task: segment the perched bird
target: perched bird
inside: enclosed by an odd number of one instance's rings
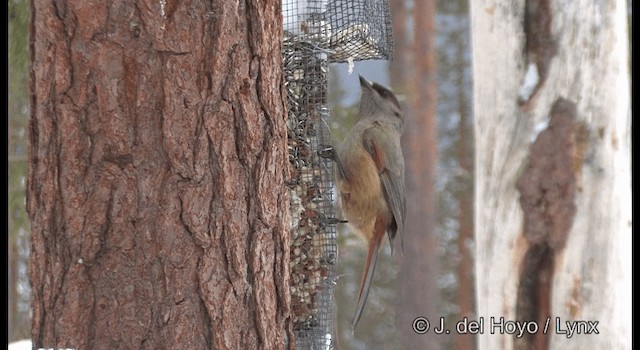
[[[399,234],[401,246],[405,216],[405,203],[404,160],[401,148],[400,139],[404,126],[402,111],[394,94],[388,89],[376,83],[370,83],[360,75],[361,95],[358,122],[348,133],[334,156],[338,169],[336,173],[336,183],[339,194],[342,213],[352,229],[360,235],[368,244],[368,253],[363,272],[356,309],[352,321],[352,329],[354,331],[364,309],[374,274],[378,252],[385,232],[389,238],[392,256],[394,251],[394,238]]]

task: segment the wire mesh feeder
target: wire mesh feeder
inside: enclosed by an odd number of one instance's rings
[[[333,322],[334,304],[332,291],[335,284],[337,248],[333,186],[333,162],[318,156],[318,151],[332,142],[326,121],[330,113],[328,102],[328,63],[370,59],[390,59],[392,44],[388,0],[323,1],[319,0],[283,0],[284,41],[283,48],[285,79],[288,107],[288,141],[290,168],[290,203],[292,244],[290,250],[291,292],[293,325],[296,336],[296,349],[334,349]]]
[[[321,145],[329,143],[330,135],[322,119],[328,117],[329,110],[326,106],[327,90],[327,61],[322,56],[310,55],[306,52],[312,48],[298,45],[298,48],[289,47],[285,49],[285,54],[288,59],[285,71],[289,110],[288,123],[288,141],[291,179],[290,186],[291,233],[292,238],[290,270],[291,274],[291,283],[290,288],[292,304],[293,324],[296,335],[296,348],[313,348],[324,349],[331,344],[331,324],[333,307],[332,284],[335,277],[335,264],[337,252],[335,227],[329,220],[334,217],[332,175],[330,162],[318,156],[317,152]]]
[[[324,49],[330,63],[336,63],[355,60],[374,59],[391,59],[393,48],[390,10],[388,0],[339,0],[335,1],[317,0],[283,0],[282,4],[285,41],[302,41],[313,44],[320,49]]]

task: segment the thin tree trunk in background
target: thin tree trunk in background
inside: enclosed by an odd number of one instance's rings
[[[459,256],[456,272],[457,276],[457,303],[459,310],[457,317],[458,322],[466,317],[471,320],[477,320],[475,297],[475,264],[473,255],[474,229],[474,215],[473,206],[474,192],[473,183],[474,179],[472,113],[470,104],[470,97],[465,93],[471,90],[466,74],[467,70],[471,65],[466,58],[471,53],[465,38],[469,38],[469,32],[457,31],[454,40],[456,52],[454,68],[455,82],[458,91],[457,102],[459,119],[458,126],[457,157],[461,175],[456,195],[458,204],[458,231],[457,248]],[[460,334],[456,332],[454,338],[455,348],[461,350],[476,349],[476,334]],[[466,2],[457,1],[457,13],[468,13],[468,6]]]
[[[474,236],[473,219],[473,200],[474,196],[473,185],[473,136],[471,128],[470,112],[468,104],[468,98],[465,93],[465,52],[462,38],[457,38],[455,42],[457,47],[456,62],[457,72],[456,84],[459,88],[458,101],[458,113],[460,118],[458,125],[457,157],[462,176],[457,193],[458,209],[458,234],[457,245],[459,257],[457,264],[457,302],[459,310],[457,320],[461,321],[466,317],[475,321],[475,293],[474,262],[472,249]],[[460,350],[475,349],[475,334],[455,334],[455,348]]]
[[[409,14],[407,10],[405,0],[390,0],[390,6],[392,21],[392,27],[394,43],[394,54],[393,59],[389,64],[389,72],[391,85],[396,95],[407,95],[408,80],[411,72],[411,48],[412,44],[409,42],[408,31],[408,26],[407,26]]]
[[[538,331],[516,336],[512,334],[484,332],[478,336],[478,349],[630,349],[632,332],[631,249],[631,171],[629,42],[627,4],[625,0],[556,2],[552,1],[492,1],[471,1],[474,90],[476,191],[475,210],[478,310],[479,317],[503,317],[505,321],[535,322]],[[567,328],[573,321],[582,321],[582,334],[568,335]]]
[[[398,290],[398,328],[403,334],[403,341],[407,349],[438,349],[441,341],[431,332],[424,334],[416,334],[411,326],[416,317],[423,316],[434,322],[438,317],[439,299],[438,277],[439,265],[439,247],[436,235],[436,212],[435,176],[437,160],[437,131],[436,120],[437,80],[435,42],[435,1],[427,1],[416,1],[413,13],[414,26],[413,63],[414,67],[409,84],[409,107],[406,114],[405,133],[403,141],[406,169],[406,193],[407,213],[404,242],[404,257],[401,261],[397,280]]]
[[[281,54],[282,20],[279,6],[254,2],[135,2],[126,0],[121,2],[87,1],[31,2],[32,21],[30,30],[31,78],[30,166],[27,189],[27,205],[32,231],[30,271],[33,301],[32,333],[34,348],[129,349],[284,349],[292,335],[290,331],[288,201],[283,183],[287,167],[285,117]]]

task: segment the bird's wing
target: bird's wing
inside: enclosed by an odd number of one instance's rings
[[[399,141],[400,140],[385,133],[380,124],[375,123],[370,127],[363,131],[363,143],[365,148],[371,156],[377,167],[385,198],[393,214],[397,227],[397,232],[400,233],[401,247],[406,211],[404,173],[404,161]],[[393,242],[396,232],[388,232],[393,250]]]

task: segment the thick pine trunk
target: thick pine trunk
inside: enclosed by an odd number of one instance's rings
[[[548,1],[471,1],[472,23],[476,141],[476,238],[478,301],[478,315],[485,318],[485,329],[479,338],[479,349],[625,349],[631,346],[631,246],[630,111],[627,16],[627,3],[621,0],[583,1],[566,2]],[[490,317],[504,317],[504,321],[536,322],[538,332],[518,337],[491,326]],[[596,321],[598,333],[568,336],[566,322],[585,321],[582,333],[594,331]],[[545,335],[545,323],[548,318],[550,322]]]
[[[290,337],[288,282],[289,249],[287,199],[284,183],[286,167],[286,135],[281,50],[282,33],[280,7],[270,3],[215,1],[106,2],[105,1],[31,1],[31,84],[30,163],[27,204],[32,230],[30,274],[33,292],[32,333],[35,347],[95,349],[261,349],[283,349]]]

